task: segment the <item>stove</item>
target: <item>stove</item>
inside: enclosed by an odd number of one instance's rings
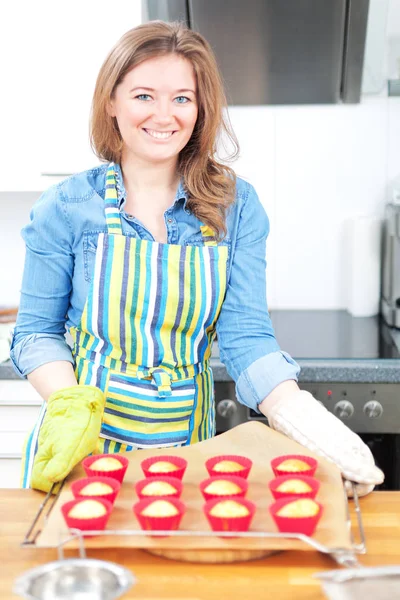
[[[373,452],[376,461],[386,474],[386,480],[380,489],[400,489],[400,386],[400,377],[393,381],[373,377],[363,379],[358,376],[363,366],[369,365],[371,374],[388,362],[393,363],[400,376],[400,366],[395,359],[400,359],[400,333],[387,326],[381,317],[355,318],[346,311],[295,311],[283,310],[269,312],[279,345],[302,365],[313,365],[314,376],[307,381],[301,373],[299,387],[311,392],[315,398],[363,438]],[[236,399],[234,382],[230,381],[218,381],[214,384],[217,415],[217,434],[248,420],[258,420],[267,423],[265,417],[241,405]],[[352,376],[323,378],[331,369],[340,374],[340,366],[346,367],[342,371]],[[214,357],[219,354],[217,345],[213,352]]]

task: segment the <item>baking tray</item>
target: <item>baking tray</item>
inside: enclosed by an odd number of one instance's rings
[[[340,472],[336,466],[261,423],[250,421],[212,439],[187,447],[168,449],[155,449],[126,453],[130,463],[106,531],[81,533],[67,529],[59,506],[72,498],[70,483],[84,475],[82,467],[77,466],[64,483],[56,496],[48,494],[39,508],[38,512],[25,537],[23,545],[62,548],[66,543],[70,547],[99,548],[116,547],[139,548],[156,551],[210,551],[215,551],[217,558],[223,551],[252,552],[290,550],[315,550],[336,555],[335,559],[344,564],[354,564],[354,553],[365,552],[365,539],[357,496],[355,504],[358,520],[358,542],[353,537],[350,524],[349,507]],[[313,538],[299,534],[279,534],[268,509],[273,499],[268,487],[268,481],[274,477],[270,464],[272,458],[284,454],[303,454],[316,457],[319,463],[316,475],[321,484],[318,499],[324,506],[324,512]],[[250,531],[233,536],[229,533],[212,532],[202,510],[204,500],[199,489],[199,482],[209,476],[204,463],[209,457],[221,454],[237,454],[249,457],[254,462],[249,478],[248,498],[256,503],[257,509]],[[140,465],[144,458],[161,454],[171,454],[185,457],[189,463],[183,480],[184,488],[182,499],[187,506],[187,511],[182,520],[179,530],[174,532],[147,532],[140,529],[131,507],[137,500],[133,484],[144,477]]]

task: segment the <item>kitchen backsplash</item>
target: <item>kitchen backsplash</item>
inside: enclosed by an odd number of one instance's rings
[[[230,109],[230,117],[241,146],[241,155],[235,165],[236,172],[254,185],[269,215],[271,231],[267,248],[268,272],[268,298],[270,307],[277,309],[328,309],[347,308],[345,283],[346,255],[343,248],[344,224],[347,219],[359,215],[383,215],[383,206],[388,197],[391,182],[400,171],[400,98],[372,97],[357,105],[344,105],[284,107],[236,107]],[[40,193],[0,193],[1,218],[0,229],[1,274],[0,279],[0,305],[12,305],[18,303],[25,248],[19,231],[29,219],[29,211]]]

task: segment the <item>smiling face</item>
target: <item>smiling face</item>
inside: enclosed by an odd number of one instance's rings
[[[123,159],[135,158],[149,163],[177,162],[179,153],[187,144],[191,136],[197,119],[198,111],[196,96],[196,80],[192,65],[189,61],[175,54],[170,54],[166,56],[149,59],[140,64],[127,73],[123,80],[116,88],[110,103],[109,114],[116,118],[123,141]]]

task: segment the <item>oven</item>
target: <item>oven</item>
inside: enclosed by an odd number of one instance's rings
[[[297,360],[302,368],[299,383],[300,388],[308,391],[329,410],[360,436],[370,448],[377,464],[385,472],[385,482],[376,489],[400,490],[400,353],[391,329],[378,317],[366,318],[353,318],[345,311],[271,311],[271,317],[279,345]],[[223,368],[219,364],[215,385],[215,392],[217,433],[221,433],[248,420],[257,420],[268,424],[265,417],[240,404],[236,399],[234,382],[223,375]],[[213,351],[214,361],[218,361],[218,345]],[[397,373],[397,378],[393,382],[393,372]]]

